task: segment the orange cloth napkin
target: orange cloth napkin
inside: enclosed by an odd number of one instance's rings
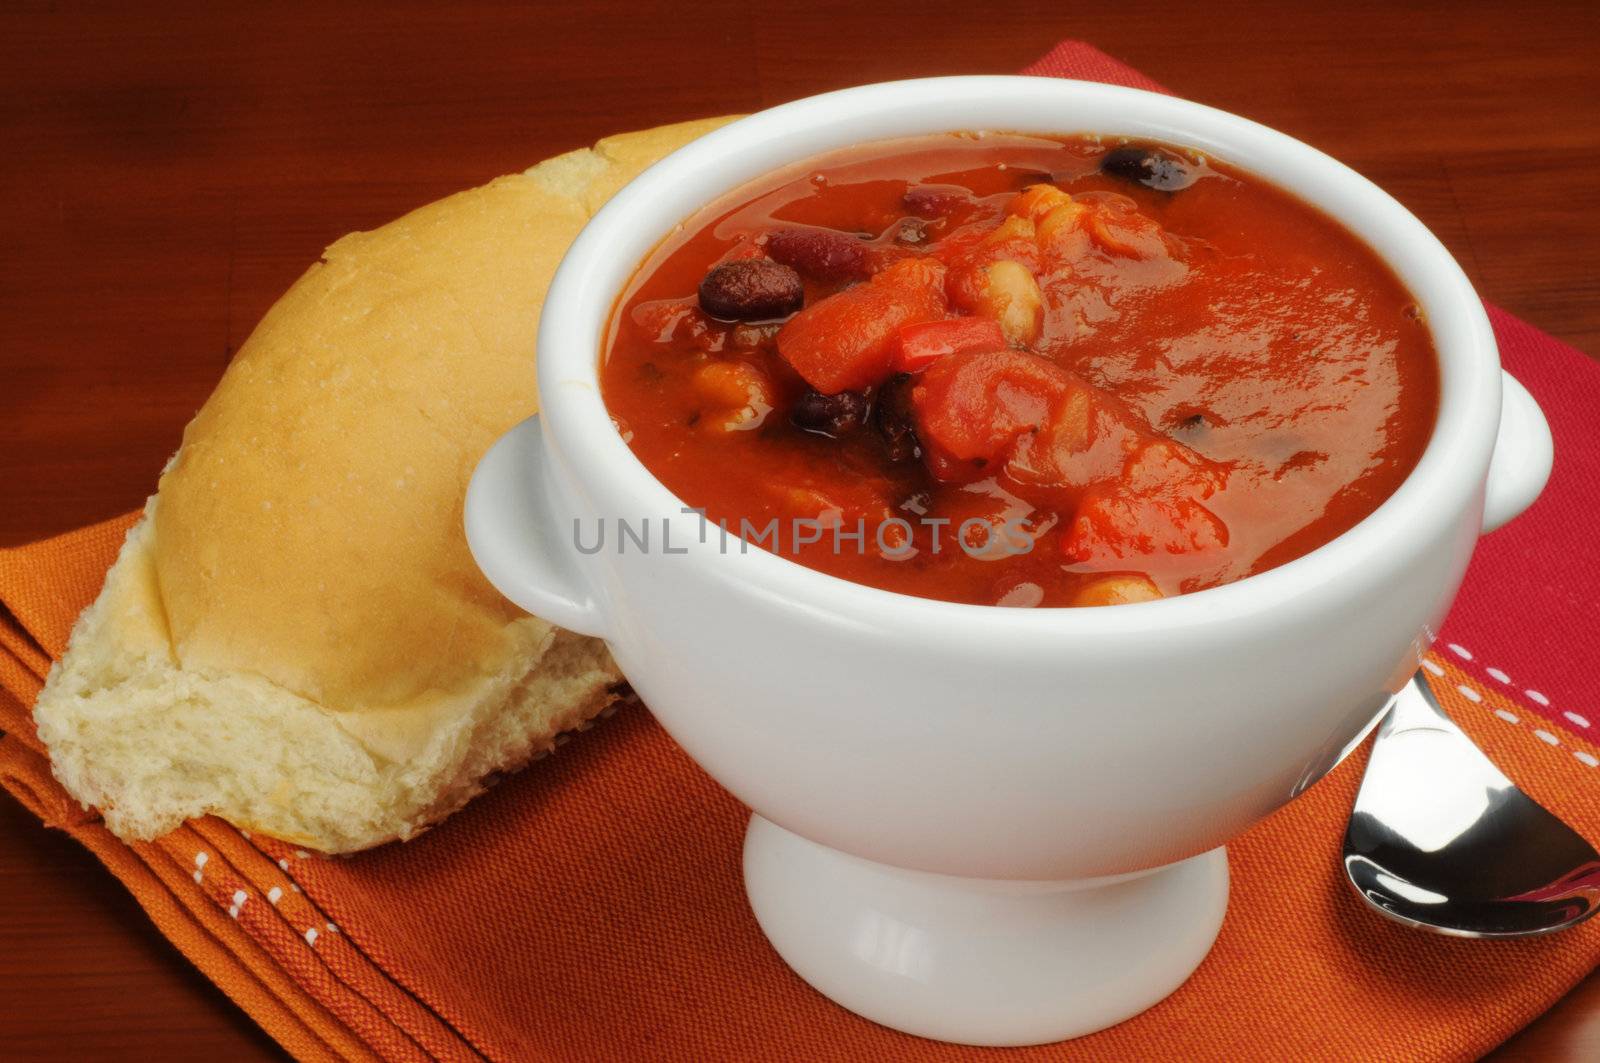
[[[1234,886],[1218,944],[1187,984],[1155,1008],[1114,1028],[1060,1046],[986,1051],[939,1044],[890,1031],[835,1007],[789,971],[766,944],[742,897],[739,856],[747,812],[697,769],[639,706],[628,706],[419,839],[348,858],[322,858],[207,818],[150,843],[122,844],[53,780],[27,712],[78,611],[95,596],[131,516],[0,554],[0,783],[50,825],[69,831],[126,884],[165,935],[293,1054],[304,1059],[920,1059],[1442,1059],[1473,1059],[1531,1020],[1600,963],[1600,920],[1549,938],[1504,942],[1456,941],[1404,929],[1368,912],[1343,881],[1337,854],[1365,752],[1228,847]],[[1521,786],[1590,837],[1600,836],[1599,747],[1536,711],[1499,672],[1457,646],[1430,659],[1445,707]],[[1060,46],[1039,71],[1150,84],[1084,45]]]

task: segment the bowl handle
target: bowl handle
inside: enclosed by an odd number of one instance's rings
[[[1516,517],[1531,505],[1543,489],[1551,473],[1553,458],[1553,441],[1546,418],[1529,392],[1509,374],[1502,372],[1502,413],[1487,480],[1483,532],[1493,531]]]
[[[523,421],[495,442],[476,467],[468,487],[464,508],[465,532],[472,556],[486,577],[507,599],[533,614],[579,634],[606,637],[601,613],[578,567],[574,551],[558,527],[546,490],[547,469],[538,415]]]

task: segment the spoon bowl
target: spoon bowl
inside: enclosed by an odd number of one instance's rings
[[[1347,830],[1343,853],[1345,871],[1362,900],[1384,916],[1407,925],[1459,937],[1519,937],[1548,933],[1574,925],[1594,914],[1600,901],[1600,853],[1557,817],[1517,788],[1444,713],[1421,671],[1398,696],[1381,724]]]

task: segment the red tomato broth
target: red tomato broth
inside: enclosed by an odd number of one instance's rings
[[[1226,583],[1299,557],[1353,526],[1381,503],[1414,467],[1431,433],[1438,403],[1438,369],[1430,333],[1409,293],[1376,254],[1332,219],[1286,192],[1235,169],[1176,148],[1195,180],[1166,192],[1099,171],[1100,159],[1118,143],[1092,137],[950,134],[863,145],[791,167],[732,192],[686,221],[645,260],[616,304],[601,366],[603,397],[634,453],[674,493],[732,530],[782,521],[778,553],[841,578],[907,594],[977,604],[1068,605],[1092,581],[1109,573],[1138,573],[1168,596]],[[1044,303],[1041,328],[1024,347],[1082,383],[1131,447],[1160,444],[1144,468],[1177,469],[1192,485],[1152,503],[1132,488],[1041,490],[992,465],[935,473],[939,455],[895,463],[871,423],[836,438],[801,429],[789,417],[810,387],[776,349],[780,322],[735,323],[710,318],[696,308],[696,287],[720,261],[763,256],[766,233],[799,225],[836,230],[865,246],[865,273],[880,274],[902,258],[943,253],[1006,219],[1023,189],[1042,182],[1108,207],[1106,217],[1131,219],[1109,237],[1143,251],[1076,250],[1070,259],[1033,262]],[[1112,510],[1147,534],[1127,538],[1144,549],[1086,549],[1082,523]],[[802,271],[806,312],[837,292],[872,286],[860,272],[823,280]],[[988,552],[961,550],[954,531],[967,518],[1009,523]],[[874,528],[891,515],[913,522],[910,544],[888,531],[889,557],[874,542]],[[821,518],[820,541],[797,544],[788,521]],[[920,347],[909,389],[935,378]],[[834,539],[827,526],[855,527],[865,521],[866,540]],[[727,380],[764,379],[745,402]],[[758,373],[701,370],[720,363],[751,365]],[[954,280],[948,317],[966,314]],[[889,402],[887,387],[869,393],[877,407]]]

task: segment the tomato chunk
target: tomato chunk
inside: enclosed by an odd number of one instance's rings
[[[1013,200],[1008,209],[1013,216],[1028,219],[1035,225],[1038,246],[1048,262],[1069,261],[1088,250],[1090,243],[1113,255],[1138,259],[1170,258],[1171,250],[1162,226],[1140,211],[1133,200],[1115,193],[1088,193],[1075,197],[1049,185],[1034,185],[1027,188]]]
[[[1166,490],[1159,496],[1109,492],[1094,492],[1084,499],[1062,544],[1063,553],[1071,562],[1105,565],[1161,554],[1183,554],[1225,548],[1228,538],[1226,526],[1197,499]]]
[[[1006,339],[999,323],[989,318],[963,317],[950,320],[924,323],[904,327],[898,332],[899,346],[890,363],[897,372],[914,373],[924,370],[943,357],[978,350],[997,350],[1006,348]]]
[[[970,353],[941,360],[919,377],[912,394],[919,434],[935,476],[947,482],[967,480],[998,471],[1010,478],[1027,498],[1047,508],[1072,501],[1084,486],[1119,474],[1128,453],[1147,431],[1117,400],[1046,357],[1009,349]]]
[[[1088,230],[1096,243],[1112,254],[1141,259],[1165,257],[1170,254],[1162,228],[1158,223],[1129,204],[1115,202],[1090,212],[1087,219]]]
[[[1063,552],[1073,562],[1103,564],[1159,554],[1182,554],[1221,549],[1228,544],[1228,529],[1202,502],[1223,485],[1226,469],[1205,460],[1188,448],[1161,436],[1143,441],[1130,455],[1118,479],[1087,492],[1063,541]]]
[[[971,313],[999,317],[996,294],[991,291],[990,267],[1005,261],[1031,275],[1036,271],[1039,259],[1034,224],[1026,218],[1009,216],[997,226],[986,227],[974,226],[960,231],[941,241],[932,252],[950,267],[946,282],[947,296],[952,304]]]
[[[943,357],[922,374],[912,394],[918,432],[935,476],[949,483],[999,473],[1017,495],[1041,507],[1071,509],[1074,514],[1062,546],[1073,562],[1110,562],[1162,553],[1183,553],[1217,548],[1227,543],[1227,528],[1202,502],[1223,484],[1227,470],[1148,428],[1114,398],[1045,357],[1007,349]]]
[[[898,330],[908,325],[942,318],[946,311],[943,264],[929,257],[906,258],[877,273],[870,281],[843,290],[800,311],[777,333],[778,352],[813,389],[826,394],[863,389],[882,382],[891,374],[890,360],[895,350]]]

